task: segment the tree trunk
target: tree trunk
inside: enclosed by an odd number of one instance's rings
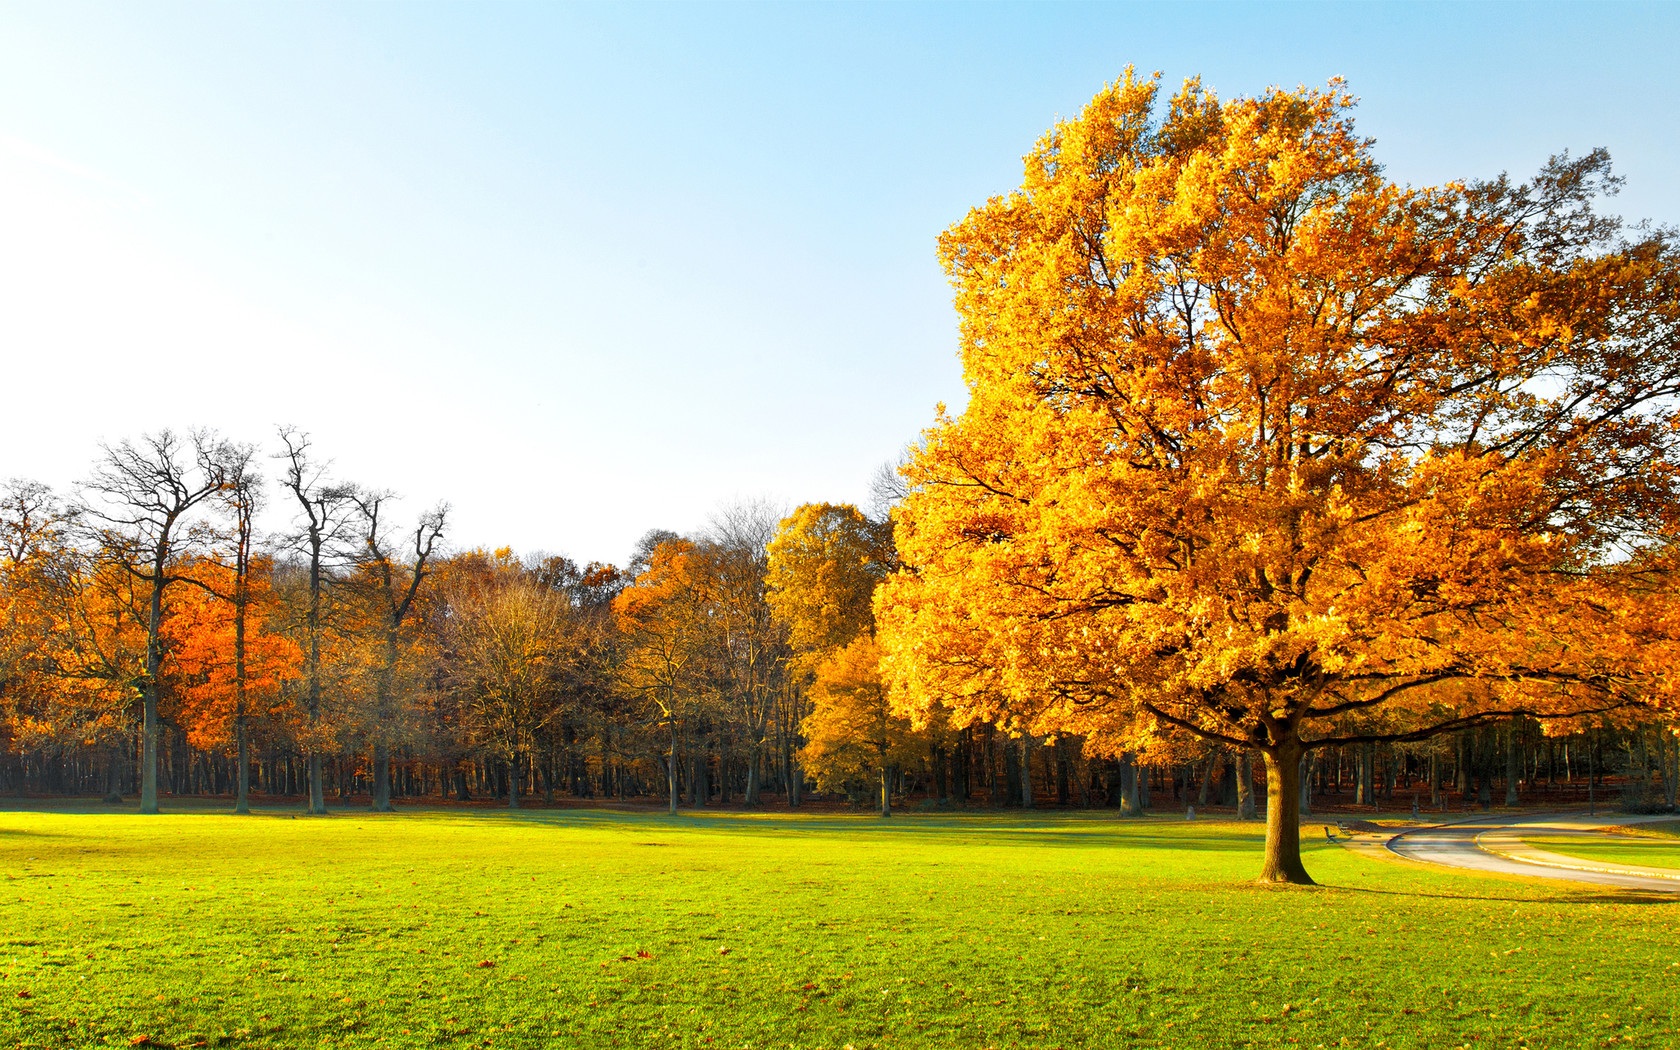
[[[1252,766],[1251,753],[1245,749],[1240,754],[1237,765],[1237,784],[1238,816],[1239,820],[1253,820],[1257,814],[1252,782]]]
[[[1596,767],[1592,736],[1590,730],[1587,737],[1588,778],[1589,816],[1596,816],[1596,795],[1595,791]]]
[[[1483,729],[1475,732],[1473,756],[1477,798],[1477,802],[1484,811],[1491,809],[1492,802],[1491,785],[1492,759],[1492,747],[1487,738],[1487,730]]]
[[[520,769],[517,754],[509,754],[509,776],[508,805],[511,810],[520,808],[519,798],[520,780]]]
[[[123,799],[122,792],[122,777],[124,757],[122,747],[118,745],[109,748],[107,767],[107,793],[103,801],[112,804],[121,803]]]
[[[155,685],[147,685],[143,702],[143,713],[140,806],[141,814],[158,814],[158,786],[160,725]]]
[[[702,748],[692,754],[690,760],[691,779],[690,784],[690,802],[696,807],[704,807],[710,803],[711,783],[709,763],[710,753],[708,749]]]
[[[1505,806],[1516,807],[1520,802],[1519,785],[1521,776],[1516,724],[1514,720],[1506,732],[1506,787]]]
[[[1315,767],[1320,765],[1322,760],[1319,754],[1310,751],[1302,754],[1299,764],[1300,773],[1299,810],[1300,815],[1310,814],[1311,810],[1312,782],[1312,774]]]
[[[999,771],[996,750],[996,732],[988,725],[984,734],[983,750],[983,758],[985,766],[986,782],[989,789],[990,801],[993,807],[1000,808],[1007,804],[1007,777]]]
[[[1120,811],[1122,816],[1133,817],[1142,815],[1139,791],[1139,765],[1131,752],[1125,752],[1121,759],[1121,786]]]
[[[884,761],[883,757],[880,779],[880,817],[891,817],[891,804],[890,800],[891,786],[891,769]]]
[[[669,799],[669,814],[675,816],[678,812],[678,776],[677,772],[678,754],[678,738],[676,719],[670,718],[670,747],[667,767],[668,773]]]
[[[250,764],[248,728],[244,716],[240,716],[236,721],[236,727],[238,758],[238,766],[236,778],[236,814],[246,814],[250,813],[249,802],[249,768]]]
[[[1302,746],[1293,741],[1264,752],[1267,778],[1267,812],[1265,854],[1259,882],[1313,885],[1313,881],[1306,872],[1300,856],[1299,823]]]
[[[763,777],[759,769],[761,759],[760,754],[765,742],[762,728],[754,729],[749,725],[747,734],[752,738],[741,750],[739,771],[729,776],[728,781],[738,787],[740,802],[744,807],[758,805]]]
[[[1032,775],[1032,759],[1033,741],[1031,735],[1024,735],[1021,740],[1020,751],[1021,771],[1020,775],[1021,787],[1021,804],[1024,809],[1034,809]]]
[[[318,752],[312,751],[308,756],[307,782],[308,802],[306,812],[311,815],[325,815],[327,811],[324,799],[325,794],[324,777],[324,765],[322,757]]]
[[[382,740],[373,745],[372,796],[372,803],[371,807],[374,812],[391,812],[389,773],[390,768],[388,747]]]
[[[1663,769],[1663,781],[1666,804],[1672,810],[1676,804],[1677,782],[1680,778],[1680,742],[1676,741],[1666,728],[1658,728],[1660,747],[1659,756]]]

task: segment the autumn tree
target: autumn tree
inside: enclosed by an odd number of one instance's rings
[[[618,587],[618,570],[594,562],[582,567],[560,555],[537,555],[522,560],[505,547],[492,552],[475,548],[439,562],[434,584],[439,611],[429,628],[437,637],[435,714],[437,739],[509,765],[510,806],[517,806],[521,783],[540,774],[550,796],[559,773],[580,794],[588,791],[583,749],[591,743],[599,748],[605,776],[609,753],[616,747],[605,719],[608,697],[614,692],[609,669],[612,648],[610,603]]]
[[[744,802],[750,806],[759,802],[769,725],[787,670],[788,649],[785,626],[774,616],[767,599],[768,549],[783,513],[765,502],[743,501],[726,506],[714,517],[703,551],[705,567],[712,579],[711,592],[722,660],[721,671],[725,719],[741,735],[746,769]]]
[[[640,755],[633,711],[622,703],[624,697],[616,682],[625,647],[613,613],[613,602],[628,580],[615,566],[594,561],[581,565],[561,555],[548,555],[535,559],[526,571],[538,585],[563,597],[567,610],[568,659],[558,699],[558,717],[548,728],[547,782],[551,791],[563,761],[563,774],[573,792],[587,793],[588,763],[581,752],[586,734],[598,754],[603,793],[615,784],[622,788],[625,771]]]
[[[325,466],[312,457],[309,436],[292,427],[283,427],[278,431],[285,450],[274,455],[281,463],[282,484],[298,506],[298,528],[292,545],[303,554],[307,571],[302,628],[305,657],[304,676],[306,722],[302,740],[307,757],[308,813],[318,815],[326,814],[321,748],[323,737],[323,646],[327,626],[324,621],[326,589],[330,579],[328,562],[348,527],[352,487],[328,479]]]
[[[888,674],[899,701],[924,714],[937,705],[1030,733],[1080,733],[1116,751],[1174,729],[1265,757],[1268,832],[1262,880],[1309,883],[1298,846],[1299,769],[1310,748],[1407,741],[1527,715],[1550,725],[1669,697],[1661,669],[1673,658],[1671,561],[1680,380],[1680,269],[1671,232],[1623,226],[1593,209],[1616,186],[1603,153],[1553,159],[1537,176],[1412,188],[1386,180],[1339,84],[1221,101],[1192,80],[1160,112],[1156,84],[1125,76],[1031,150],[1020,189],[977,208],[940,238],[940,255],[956,289],[968,407],[936,421],[908,468],[912,490],[895,515],[905,569],[878,596]]]
[[[851,504],[803,504],[781,522],[768,548],[767,573],[770,606],[789,627],[791,644],[801,653],[826,655],[875,628],[871,603],[876,586],[889,574],[895,563],[891,528],[886,522],[867,518]]]
[[[24,697],[31,691],[29,682],[45,661],[51,660],[55,620],[46,594],[53,586],[52,562],[64,545],[65,516],[50,488],[38,482],[10,479],[0,490],[0,702],[12,722],[27,705]]]
[[[395,499],[387,492],[352,490],[349,495],[358,514],[354,578],[349,582],[361,598],[368,625],[366,631],[371,681],[371,704],[366,726],[371,739],[372,808],[377,812],[390,812],[390,750],[399,663],[417,642],[416,603],[446,525],[448,508],[444,504],[422,514],[409,532],[400,535],[391,525],[389,512]]]
[[[165,655],[160,633],[167,589],[185,579],[180,570],[184,554],[200,549],[209,541],[202,513],[207,503],[224,489],[231,461],[250,454],[227,443],[210,430],[192,430],[185,439],[168,429],[103,449],[103,458],[85,485],[87,497],[81,509],[83,519],[94,531],[105,557],[145,585],[145,676],[142,686],[142,730],[141,813],[158,812],[159,680]]]
[[[807,741],[798,753],[801,762],[811,766],[819,784],[829,787],[867,772],[879,778],[881,815],[890,815],[890,782],[894,755],[901,757],[914,730],[888,710],[886,691],[878,677],[879,659],[872,602],[875,589],[895,565],[889,525],[871,520],[850,504],[805,504],[783,519],[768,549],[767,576],[769,606],[787,626],[800,674],[796,684],[808,694],[811,708],[799,722]]]
[[[846,789],[876,781],[878,813],[885,818],[892,814],[892,781],[896,771],[927,761],[932,725],[917,726],[892,706],[880,673],[881,648],[873,633],[865,633],[831,652],[817,665],[809,688],[812,708],[801,725],[807,740],[799,756],[823,790]]]
[[[128,710],[139,696],[140,664],[137,658],[133,601],[111,602],[107,582],[124,598],[133,599],[133,578],[106,571],[74,543],[74,512],[45,484],[15,478],[0,488],[0,737],[12,751],[63,752],[96,745],[107,749],[107,801],[120,802],[125,746],[133,729]]]
[[[284,638],[264,630],[269,604],[268,563],[256,548],[255,516],[263,504],[262,478],[252,466],[253,449],[243,448],[229,459],[219,502],[229,520],[223,534],[219,559],[207,560],[183,578],[205,592],[192,617],[183,618],[183,649],[193,655],[180,662],[194,665],[189,691],[209,718],[197,720],[197,731],[209,740],[219,738],[221,726],[231,729],[237,765],[235,780],[235,813],[249,813],[250,731],[253,698],[262,695],[266,706],[272,707],[282,679],[292,674],[296,647]]]
[[[302,670],[302,649],[277,628],[277,602],[272,589],[269,558],[248,551],[241,557],[236,546],[227,560],[201,560],[184,569],[184,575],[199,585],[174,594],[168,607],[163,631],[172,654],[172,674],[167,676],[179,705],[179,719],[191,745],[202,750],[233,751],[237,765],[234,778],[235,812],[248,814],[253,725],[274,725],[283,706],[283,686]]]
[[[683,538],[661,539],[631,563],[642,569],[613,600],[613,612],[626,641],[626,653],[619,669],[621,687],[636,698],[666,735],[664,760],[670,813],[676,814],[679,794],[678,768],[681,757],[680,739],[685,722],[695,721],[715,696],[717,681],[712,660],[715,651],[716,625],[709,613],[708,582],[696,544]]]
[[[225,510],[232,517],[231,548],[233,574],[231,592],[221,596],[232,606],[233,634],[233,708],[238,768],[236,776],[236,813],[249,812],[250,741],[249,732],[250,677],[248,673],[249,631],[253,617],[253,563],[255,536],[255,516],[262,502],[261,478],[250,466],[248,453],[230,474],[224,487],[223,499]]]
[[[544,586],[521,571],[504,572],[475,601],[458,603],[451,609],[455,639],[448,671],[461,694],[473,728],[486,748],[509,764],[509,808],[517,808],[522,765],[536,751],[538,734],[555,714],[571,654],[567,604],[563,594]]]

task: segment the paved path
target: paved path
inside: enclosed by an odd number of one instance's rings
[[[1528,847],[1521,840],[1522,833],[1545,834],[1592,831],[1602,828],[1673,817],[1600,819],[1577,815],[1557,815],[1519,819],[1493,817],[1404,832],[1387,840],[1388,850],[1407,859],[1467,869],[1557,879],[1638,890],[1680,894],[1680,871],[1609,864],[1565,856]]]

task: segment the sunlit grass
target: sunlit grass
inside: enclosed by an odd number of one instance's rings
[[[1440,1046],[1668,1046],[1676,1028],[1677,910],[1669,901],[1441,872],[1357,855],[1308,839],[1307,863],[1323,889],[1255,887],[1261,829],[1256,825],[994,816],[802,817],[530,811],[517,815],[412,812],[334,817],[0,813],[0,1037],[30,1047],[126,1045],[143,1036],[168,1045],[289,1046],[1075,1047]]]
[[[1521,836],[1525,843],[1536,848],[1596,863],[1680,869],[1680,839],[1654,836],[1638,838],[1589,834],[1563,835],[1525,835]]]

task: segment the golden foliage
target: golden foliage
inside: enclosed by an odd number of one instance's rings
[[[1141,745],[1173,726],[1290,761],[1312,743],[1413,737],[1518,711],[1559,719],[1667,698],[1675,623],[1663,550],[1675,526],[1674,445],[1680,384],[1680,268],[1669,236],[1641,230],[1629,241],[1589,206],[1612,183],[1606,157],[1556,158],[1536,179],[1411,188],[1389,183],[1348,115],[1353,100],[1337,85],[1221,101],[1192,81],[1158,113],[1156,84],[1127,75],[1037,143],[1018,191],[989,201],[943,235],[940,255],[955,286],[969,404],[959,417],[942,413],[908,468],[914,490],[896,516],[902,570],[876,596],[887,674],[898,702],[922,715],[939,707],[1034,734],[1083,733],[1108,750]]]
[[[880,648],[873,636],[863,635],[830,654],[818,667],[811,688],[812,711],[801,724],[807,740],[799,756],[823,790],[838,790],[849,784],[867,784],[878,776],[883,767],[910,766],[922,761],[928,753],[926,735],[917,733],[906,718],[893,712],[879,674]]]
[[[769,602],[778,617],[789,625],[790,642],[798,651],[824,653],[844,646],[863,633],[873,633],[872,596],[876,586],[894,564],[891,530],[886,523],[872,522],[850,504],[804,504],[782,522],[769,547],[768,576]]]

